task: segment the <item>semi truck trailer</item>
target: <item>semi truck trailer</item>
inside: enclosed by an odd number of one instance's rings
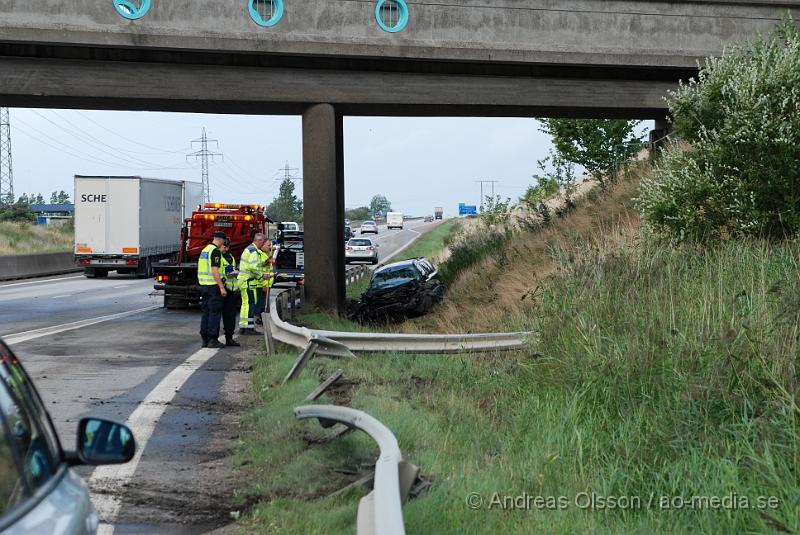
[[[443,207],[435,207],[434,211],[435,215],[434,216],[435,220],[439,220],[443,219]]]
[[[74,256],[76,264],[83,268],[85,277],[106,277],[110,271],[133,274],[143,277],[153,277],[153,266],[160,261],[177,259],[181,247],[180,232],[183,221],[202,201],[202,187],[200,183],[128,176],[87,176],[75,175],[75,233]]]

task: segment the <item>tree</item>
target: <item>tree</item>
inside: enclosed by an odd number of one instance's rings
[[[303,222],[303,202],[296,197],[295,192],[295,184],[290,178],[285,178],[280,186],[278,196],[267,206],[267,215],[272,219],[276,221],[290,221]]]
[[[70,196],[64,191],[62,190],[58,192],[52,192],[50,198],[50,204],[65,204],[70,203]]]
[[[684,143],[674,143],[662,156],[651,179],[642,182],[638,203],[644,221],[656,233],[677,241],[685,239],[701,240],[749,235],[781,238],[800,234],[800,113],[800,30],[790,18],[785,18],[776,30],[747,44],[728,47],[721,57],[707,59],[697,79],[684,84],[670,95],[669,103],[676,134]]]
[[[569,162],[582,166],[603,185],[607,178],[615,179],[621,165],[634,156],[643,148],[643,141],[633,132],[640,121],[597,119],[542,119],[543,127],[541,131],[552,136],[552,140],[559,155]]]
[[[345,211],[345,218],[355,221],[362,221],[367,220],[371,218],[370,210],[368,206],[364,206],[353,209],[349,209]]]
[[[372,214],[380,214],[384,215],[388,212],[393,210],[391,204],[385,196],[381,195],[374,195],[370,203],[370,210]]]
[[[497,225],[503,225],[507,223],[511,216],[511,199],[507,198],[504,202],[498,194],[495,198],[488,194],[485,198],[485,203],[480,215],[483,222],[490,227]]]
[[[563,189],[565,201],[568,206],[572,205],[571,196],[574,192],[575,184],[574,164],[561,155],[557,150],[551,150],[549,156],[537,162],[541,173],[533,176],[536,181],[535,185],[529,186],[526,192],[521,199],[526,204],[532,207],[537,207],[543,202],[553,197]],[[548,164],[552,164],[552,169],[548,168]]]
[[[31,209],[29,203],[21,199],[13,204],[8,204],[0,206],[0,221],[25,222],[36,223],[36,217],[34,213]]]

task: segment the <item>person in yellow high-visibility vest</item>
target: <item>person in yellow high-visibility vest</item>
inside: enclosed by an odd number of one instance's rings
[[[266,266],[263,260],[263,254],[261,250],[266,240],[265,233],[255,233],[253,242],[244,250],[240,259],[238,280],[242,301],[239,321],[240,335],[258,334],[255,330],[255,318],[260,298],[263,301],[263,284],[268,278]]]
[[[262,326],[261,314],[268,309],[269,292],[274,280],[274,270],[273,261],[271,257],[272,245],[269,240],[265,240],[260,249],[261,262],[263,262],[265,277],[260,284],[261,290],[256,306],[254,316],[254,322],[256,326]]]
[[[238,275],[238,271],[235,258],[229,253],[230,239],[226,239],[221,248],[222,254],[221,264],[224,284],[228,294],[224,299],[222,315],[225,338],[225,345],[231,347],[237,347],[241,345],[233,338],[241,305],[241,295],[239,290]]]
[[[227,293],[220,271],[222,260],[222,253],[220,249],[227,237],[224,232],[214,232],[212,243],[205,247],[201,253],[198,262],[198,282],[201,288],[201,298],[202,314],[200,330],[202,341],[202,347],[215,348],[222,348],[226,346],[218,341],[220,326],[220,322],[224,300]]]

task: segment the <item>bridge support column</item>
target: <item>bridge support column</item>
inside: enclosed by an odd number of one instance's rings
[[[657,149],[665,148],[669,140],[665,138],[672,133],[672,123],[668,121],[666,117],[655,120],[654,129],[650,133],[650,148],[651,154],[654,154]]]
[[[304,110],[302,121],[303,139],[303,173],[305,252],[305,290],[308,301],[312,306],[325,309],[341,310],[345,303],[345,263],[343,242],[344,230],[344,166],[343,143],[343,118],[331,104],[316,104]]]

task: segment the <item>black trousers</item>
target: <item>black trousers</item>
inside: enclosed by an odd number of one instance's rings
[[[201,321],[200,334],[204,342],[219,338],[220,324],[224,301],[219,288],[216,284],[212,286],[201,286],[201,298],[202,316]]]
[[[228,290],[228,294],[224,299],[222,315],[225,336],[228,338],[232,337],[235,331],[238,321],[241,305],[241,294],[239,290],[234,291]]]

